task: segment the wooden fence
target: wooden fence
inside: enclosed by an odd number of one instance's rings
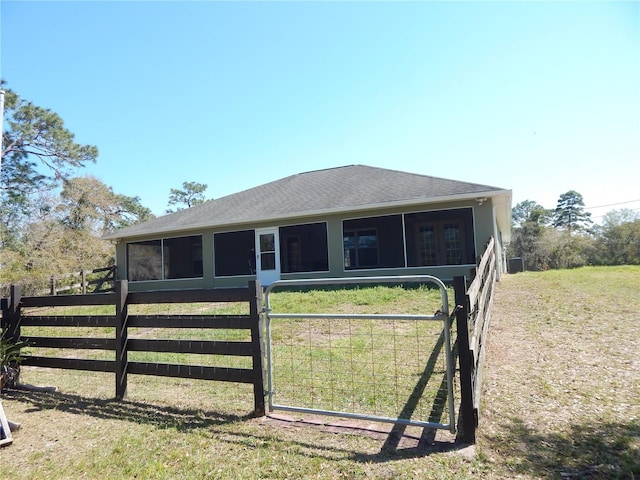
[[[50,288],[45,292],[51,295],[55,295],[66,292],[76,291],[81,294],[94,293],[102,293],[114,290],[116,267],[112,266],[89,270],[83,269],[77,272],[58,275],[52,275],[50,278]]]
[[[482,388],[482,373],[492,306],[496,272],[495,240],[491,237],[477,267],[473,273],[473,281],[467,286],[467,280],[465,276],[454,277],[455,302],[457,307],[456,319],[457,325],[457,343],[460,372],[461,404],[460,409],[462,440],[466,443],[475,443],[475,433],[479,423],[480,415],[480,400]]]
[[[26,339],[35,347],[111,350],[115,352],[115,360],[103,360],[26,356],[23,365],[95,371],[115,372],[116,398],[123,399],[127,393],[127,374],[140,374],[223,381],[253,384],[255,415],[260,416],[265,414],[265,396],[263,358],[262,290],[258,282],[249,282],[248,288],[236,288],[135,292],[128,292],[128,281],[116,281],[115,292],[79,295],[21,296],[19,287],[12,285],[10,298],[2,299],[2,331],[15,341]],[[496,275],[495,242],[491,237],[469,284],[464,276],[454,277],[458,352],[461,396],[460,414],[461,438],[464,443],[474,443],[480,416],[480,398],[482,387],[482,374]],[[138,304],[193,303],[196,302],[249,302],[250,315],[128,315],[128,306]],[[251,369],[128,361],[128,352],[169,352],[252,357]],[[251,341],[171,340],[128,338],[128,328],[173,328],[250,330]],[[115,338],[37,337],[21,337],[20,326],[75,327],[115,327]],[[23,316],[22,307],[78,306],[82,305],[115,305],[115,315],[40,316],[31,314]]]
[[[52,295],[76,293],[80,294],[112,292],[115,288],[116,266],[110,266],[91,270],[82,269],[78,271],[70,273],[53,275],[45,278],[33,278],[24,282],[29,286],[27,288],[35,295]],[[11,284],[0,284],[0,295],[7,295],[10,290]]]
[[[73,349],[95,349],[115,352],[115,360],[60,358],[26,355],[22,365],[31,366],[109,372],[115,373],[115,397],[122,400],[127,394],[127,374],[152,375],[254,384],[254,416],[262,416],[265,412],[262,333],[262,318],[260,310],[262,290],[258,282],[250,281],[247,288],[236,288],[135,292],[129,292],[127,280],[115,283],[115,292],[80,295],[36,296],[22,297],[18,286],[12,286],[10,298],[2,299],[2,331],[15,341],[26,340],[34,347]],[[136,304],[194,303],[192,302],[249,302],[249,315],[128,315],[128,306]],[[128,361],[128,352],[162,352],[252,357],[252,368],[238,368]],[[250,330],[250,341],[176,340],[128,338],[128,328],[157,328]],[[21,336],[21,327],[113,327],[116,335],[112,338],[45,337]],[[23,314],[22,309],[28,307],[91,306],[110,305],[115,306],[115,315],[67,315],[63,316]]]

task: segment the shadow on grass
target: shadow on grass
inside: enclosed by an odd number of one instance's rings
[[[40,410],[56,410],[67,413],[91,416],[97,418],[110,420],[112,419],[152,425],[158,428],[174,428],[180,431],[203,428],[241,421],[252,417],[248,415],[242,416],[194,409],[181,409],[164,406],[156,406],[146,403],[85,397],[81,396],[56,392],[43,392],[24,390],[4,390],[3,396],[9,399],[33,405],[33,408]]]
[[[2,393],[6,398],[31,405],[38,410],[51,410],[109,420],[117,420],[149,425],[162,429],[174,429],[185,432],[200,429],[204,430],[244,421],[252,418],[251,414],[237,415],[207,410],[178,408],[134,401],[96,398],[64,393],[26,390],[8,390]],[[373,454],[359,453],[349,449],[318,445],[298,440],[280,440],[285,443],[294,443],[301,451],[308,451],[309,457],[318,456],[330,459],[335,458],[336,454],[363,463],[380,463],[409,458],[418,458],[431,454],[458,450],[467,446],[458,442],[450,441],[436,441],[436,430],[432,428],[424,428],[419,440],[408,446],[402,442],[406,426],[396,423],[387,436],[379,451]],[[422,372],[399,417],[404,418],[412,417],[429,382],[439,381],[439,387],[428,420],[432,422],[438,422],[446,408],[447,392],[446,376],[433,375],[444,344],[444,336],[442,332]],[[225,438],[235,443],[250,446],[256,442],[273,441],[274,437],[255,433],[225,431]],[[355,428],[352,432],[345,428],[345,433],[357,433]]]
[[[440,335],[423,371],[411,394],[407,400],[399,416],[401,418],[412,418],[420,399],[423,395],[429,381],[433,380],[435,367],[444,345],[444,330]],[[448,442],[442,442],[436,443],[435,438],[437,429],[428,427],[423,429],[418,445],[414,448],[404,449],[404,455],[412,453],[422,456],[430,451],[440,451],[449,450],[455,447]],[[438,424],[446,407],[448,391],[446,375],[443,375],[428,420]],[[397,451],[402,437],[406,429],[406,425],[400,424],[395,424],[389,434],[381,450],[379,455],[385,459],[389,452]],[[376,460],[371,458],[367,461]]]
[[[247,448],[264,447],[271,444],[274,449],[289,449],[289,444],[296,455],[315,459],[322,458],[330,461],[349,460],[365,463],[373,461],[385,462],[426,455],[422,449],[404,449],[393,452],[383,450],[373,458],[345,446],[339,446],[314,441],[306,435],[282,436],[271,430],[246,431],[233,427],[233,423],[240,423],[253,417],[249,415],[241,416],[194,409],[180,409],[167,406],[157,406],[145,403],[94,398],[56,392],[43,392],[23,390],[4,390],[3,398],[32,405],[31,410],[53,410],[81,416],[88,416],[105,420],[116,420],[151,425],[159,429],[175,429],[180,432],[186,433],[197,430],[209,431],[217,440],[231,443]]]
[[[57,392],[46,392],[23,390],[4,390],[3,398],[32,406],[28,410],[53,410],[80,416],[88,416],[105,420],[117,420],[152,426],[161,429],[174,429],[179,432],[187,433],[197,430],[210,431],[214,437],[248,448],[269,445],[291,445],[296,454],[310,458],[323,458],[327,460],[350,460],[361,463],[384,463],[410,458],[424,457],[431,454],[459,449],[461,445],[451,442],[438,442],[421,439],[415,447],[401,448],[386,441],[378,453],[370,454],[355,451],[347,446],[349,441],[338,447],[333,441],[328,444],[311,440],[315,435],[282,435],[271,429],[266,430],[242,429],[236,428],[232,425],[252,419],[251,414],[236,415],[207,410],[176,408],[169,406],[111,399],[104,399]],[[424,429],[423,437],[430,434],[430,429]],[[402,435],[399,430],[390,435]],[[347,427],[345,434],[353,433]],[[304,427],[294,427],[294,431]]]
[[[372,455],[356,455],[355,460],[363,462],[385,462],[398,459],[423,457],[430,454],[457,451],[469,446],[461,441],[460,434],[453,441],[440,441],[436,440],[437,429],[427,427],[422,429],[422,433],[416,446],[407,448],[400,448],[401,439],[406,429],[405,425],[395,424],[386,439],[380,451]],[[412,418],[419,400],[423,395],[429,381],[434,381],[434,369],[444,346],[444,332],[442,332],[428,360],[425,368],[400,414],[400,418]],[[428,421],[438,423],[447,407],[448,391],[446,373],[441,378],[437,393],[429,416]],[[457,359],[457,339],[452,348],[454,363]],[[460,432],[461,425],[459,423],[457,427]]]
[[[512,418],[510,423],[503,426],[504,432],[490,437],[485,437],[493,450],[498,451],[505,459],[510,469],[516,473],[532,475],[538,478],[578,479],[640,479],[640,422],[614,423],[609,422],[572,425],[569,431],[546,434],[539,433],[529,427],[519,418]]]

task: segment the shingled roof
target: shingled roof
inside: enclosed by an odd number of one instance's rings
[[[389,207],[400,205],[463,199],[484,196],[506,191],[495,187],[361,165],[352,165],[297,174],[207,202],[124,229],[104,237],[106,239],[116,239],[160,233],[181,232],[215,226],[246,224],[277,219],[306,217],[331,213]]]

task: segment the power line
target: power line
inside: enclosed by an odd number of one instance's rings
[[[589,217],[592,219],[596,219],[603,218],[608,214],[600,214],[602,215],[593,216]],[[631,208],[630,211],[640,211],[640,208]]]
[[[604,205],[595,206],[591,207],[585,207],[586,210],[609,207],[614,206],[620,205],[637,202],[640,202],[640,199],[635,199],[637,200],[632,200],[620,202]]]

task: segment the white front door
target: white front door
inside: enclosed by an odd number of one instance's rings
[[[275,281],[280,280],[280,260],[279,237],[278,228],[256,229],[256,275],[261,284],[265,286],[269,285]]]

